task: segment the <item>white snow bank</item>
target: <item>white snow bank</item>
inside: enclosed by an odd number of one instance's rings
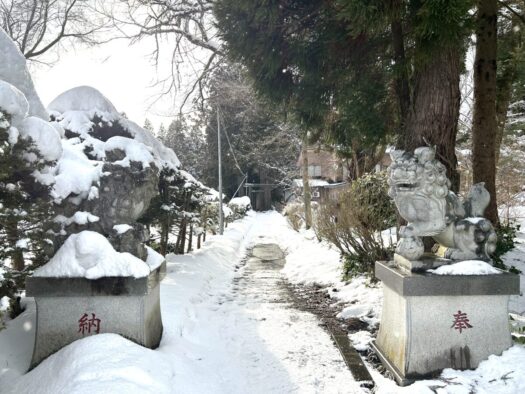
[[[56,161],[62,156],[62,147],[60,135],[56,129],[48,122],[36,117],[28,117],[23,120],[18,128],[19,132],[22,137],[30,137],[43,158],[48,161]]]
[[[394,381],[386,378],[375,370],[371,370],[373,379],[376,383],[376,394],[418,394],[451,393],[455,394],[480,393],[515,394],[525,392],[525,376],[522,371],[522,367],[525,363],[525,347],[516,345],[505,351],[501,356],[492,355],[486,360],[480,363],[477,369],[461,371],[446,368],[437,379],[419,381],[409,386],[403,387],[397,386]]]
[[[115,251],[107,239],[102,235],[96,232],[90,231],[84,231],[70,236],[50,261],[42,267],[35,271],[34,276],[55,277],[84,277],[88,279],[97,279],[103,277],[119,276],[126,277],[131,276],[137,278],[149,275],[150,271],[149,265],[145,262],[134,256],[129,253],[120,253]]]
[[[251,201],[249,197],[248,196],[244,196],[242,197],[238,197],[231,199],[228,205],[242,208],[246,208],[250,206],[251,206]]]
[[[499,274],[502,272],[495,268],[491,265],[483,261],[475,260],[469,260],[447,265],[441,266],[434,270],[428,270],[432,273],[438,275],[480,275]]]
[[[100,334],[78,340],[52,355],[33,370],[16,381],[8,392],[20,394],[31,394],[35,393],[46,394],[69,393],[83,394],[102,393],[145,393],[160,394],[173,392],[173,367],[160,352],[151,350],[138,345],[115,334]]]
[[[14,86],[4,81],[0,80],[0,110],[2,110],[11,116],[11,122],[16,125],[26,117],[28,112],[29,105],[27,100],[23,93],[18,89]]]
[[[29,103],[29,107],[28,111],[29,115],[39,117],[45,120],[49,119],[48,114],[39,98],[27,67],[25,58],[15,44],[0,26],[0,52],[1,56],[0,67],[0,79],[9,83],[14,86],[23,93]]]

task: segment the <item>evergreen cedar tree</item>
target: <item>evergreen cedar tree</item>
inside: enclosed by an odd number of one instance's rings
[[[473,1],[444,0],[440,1],[366,0],[303,1],[221,0],[216,3],[215,12],[222,37],[227,43],[229,56],[245,65],[260,93],[293,112],[316,137],[351,150],[381,143],[389,136],[395,138],[397,147],[410,150],[423,145],[436,146],[439,159],[444,162],[454,191],[459,188],[455,148],[460,102],[459,80],[469,36],[473,30],[472,16],[469,12],[475,5]]]
[[[0,110],[0,263],[0,267],[5,271],[3,275],[4,279],[0,284],[0,298],[6,296],[13,298],[19,288],[24,288],[25,277],[36,267],[45,263],[53,248],[53,243],[47,233],[51,226],[51,220],[53,216],[53,207],[49,193],[50,187],[37,182],[32,175],[35,170],[41,170],[46,166],[50,166],[54,164],[45,160],[30,139],[24,139],[20,135],[15,143],[9,139],[10,117]],[[12,261],[12,267],[3,266],[4,262],[8,260]],[[33,160],[28,163],[27,156],[32,156]],[[27,240],[22,244],[18,242],[23,240]]]

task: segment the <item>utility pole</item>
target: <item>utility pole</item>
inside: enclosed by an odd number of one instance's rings
[[[219,190],[219,234],[223,235],[224,227],[224,219],[222,201],[223,201],[222,178],[222,167],[221,146],[220,123],[219,107],[217,106],[216,112],[217,114],[217,121],[218,155],[218,168]]]

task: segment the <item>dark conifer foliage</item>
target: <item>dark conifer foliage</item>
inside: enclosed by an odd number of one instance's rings
[[[3,279],[0,283],[0,297],[7,296],[13,299],[19,288],[23,288],[24,279],[33,269],[47,261],[49,253],[52,249],[52,242],[48,232],[53,214],[51,199],[49,194],[50,186],[44,185],[35,180],[32,173],[53,164],[42,158],[41,154],[30,139],[24,139],[11,129],[9,116],[0,110],[0,268],[4,271],[2,275]]]

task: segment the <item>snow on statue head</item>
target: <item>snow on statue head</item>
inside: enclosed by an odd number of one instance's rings
[[[395,252],[409,260],[418,260],[424,253],[421,236],[431,236],[445,249],[442,256],[455,260],[466,260],[473,259],[490,260],[489,255],[494,252],[497,238],[490,221],[481,217],[491,197],[482,183],[473,186],[466,199],[462,201],[456,194],[449,190],[450,182],[447,178],[445,166],[435,158],[435,149],[428,147],[420,147],[413,152],[397,151],[391,152],[392,163],[388,169],[389,194],[394,200],[400,215],[409,223],[401,229],[401,239]]]
[[[29,104],[28,115],[38,117],[47,121],[49,117],[35,89],[34,85],[27,67],[25,58],[15,44],[1,27],[0,29],[0,52],[1,56],[0,65],[0,79],[11,84],[24,94]]]

